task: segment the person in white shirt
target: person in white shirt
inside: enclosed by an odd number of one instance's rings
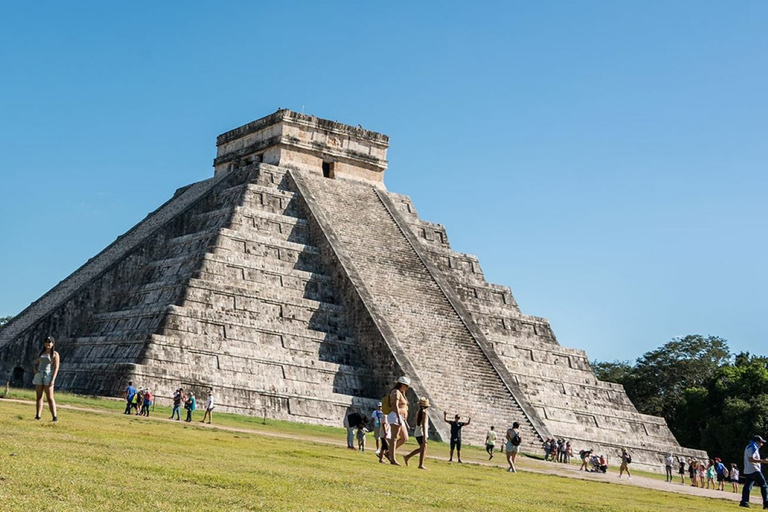
[[[497,435],[494,429],[494,426],[491,426],[489,431],[487,432],[485,441],[486,447],[486,451],[489,455],[489,460],[493,459],[493,452],[495,448],[495,444],[497,437]]]
[[[668,453],[665,459],[666,482],[672,482],[673,478],[672,473],[672,468],[674,461],[673,457],[671,453]]]
[[[418,454],[419,456],[419,469],[427,469],[424,465],[424,461],[426,453],[429,427],[427,410],[430,406],[428,398],[422,397],[419,401],[420,409],[416,417],[416,423],[414,435],[418,443],[419,447],[403,457],[407,467],[410,458]]]
[[[214,408],[214,404],[213,389],[209,390],[207,400],[205,406],[205,411],[204,416],[201,422],[205,422],[207,416],[208,420],[207,423],[211,425],[212,417],[212,412]]]
[[[759,449],[765,444],[765,440],[759,435],[755,435],[744,451],[744,468],[743,475],[745,479],[740,506],[748,509],[751,490],[754,484],[759,484],[763,501],[763,508],[768,508],[768,484],[764,476],[761,471],[761,463],[768,463],[768,460],[762,459],[760,457]]]

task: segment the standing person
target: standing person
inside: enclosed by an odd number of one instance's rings
[[[132,381],[129,381],[128,385],[125,392],[126,406],[126,410],[125,408],[124,414],[130,414],[131,408],[137,391],[135,387],[133,387]]]
[[[619,478],[621,478],[625,470],[626,471],[629,479],[631,479],[631,474],[628,465],[632,462],[631,455],[627,452],[626,448],[622,448],[621,455],[621,461]]]
[[[743,475],[745,479],[742,494],[741,507],[749,507],[749,498],[753,485],[759,484],[763,501],[763,508],[768,508],[768,485],[764,476],[761,471],[761,463],[768,463],[768,460],[762,459],[760,457],[759,449],[765,444],[765,440],[759,435],[755,435],[744,451],[744,466]]]
[[[207,400],[206,400],[204,416],[201,422],[205,422],[207,416],[208,419],[208,424],[211,424],[212,418],[212,414],[214,407],[214,400],[213,391],[211,388],[208,392]]]
[[[487,432],[486,437],[485,443],[486,447],[486,451],[489,455],[489,460],[493,459],[493,452],[495,448],[495,443],[497,438],[497,434],[494,430],[494,426],[491,426],[489,431]]]
[[[732,484],[732,490],[734,493],[738,493],[739,477],[739,471],[736,463],[731,463],[731,467],[729,476]]]
[[[444,421],[451,426],[451,433],[449,462],[451,462],[453,458],[454,450],[456,451],[458,463],[462,463],[460,452],[461,452],[461,448],[462,428],[469,425],[471,421],[471,417],[468,417],[466,423],[460,421],[460,415],[456,414],[453,421],[447,420],[447,412],[444,410]]]
[[[59,370],[60,364],[60,358],[59,354],[55,349],[55,340],[52,336],[48,336],[44,339],[43,348],[36,359],[33,369],[34,376],[33,381],[36,393],[36,414],[35,419],[40,421],[43,407],[43,395],[44,393],[52,416],[52,422],[57,422],[57,410],[54,395],[55,380]]]
[[[360,423],[364,421],[363,415],[356,409],[351,409],[345,418],[344,424],[347,430],[347,448],[349,449],[356,450],[355,441],[355,430]]]
[[[136,410],[135,415],[139,415],[141,410],[143,409],[144,395],[145,393],[143,388],[139,388],[139,390],[135,398]]]
[[[368,430],[364,421],[359,423],[357,427],[357,436],[358,450],[363,452],[365,451],[366,437]]]
[[[689,476],[691,480],[691,486],[698,487],[698,460],[692,457],[689,461]]]
[[[589,471],[589,462],[592,452],[591,448],[590,450],[581,450],[580,452],[580,456],[582,463],[580,469],[580,470]]]
[[[682,457],[678,457],[678,462],[679,466],[678,470],[681,480],[681,485],[685,485],[685,465],[686,463],[684,458]]]
[[[408,410],[408,401],[406,397],[406,393],[410,385],[410,379],[406,376],[401,376],[396,383],[394,388],[390,392],[388,396],[388,401],[391,409],[387,416],[387,420],[390,425],[390,435],[388,457],[392,465],[399,465],[396,458],[396,449],[408,441],[408,426],[407,422]]]
[[[429,426],[427,410],[430,406],[429,400],[425,397],[422,397],[419,401],[420,408],[417,414],[414,435],[418,443],[419,447],[403,457],[407,467],[408,461],[414,455],[419,454],[419,469],[426,469],[424,465],[424,460],[426,455]]]
[[[724,492],[724,484],[726,476],[728,472],[727,468],[725,466],[722,462],[720,458],[715,458],[715,468],[717,485],[717,489]]]
[[[569,465],[573,456],[573,450],[570,442],[569,440],[566,444],[565,463]]]
[[[149,417],[150,406],[152,405],[153,401],[153,397],[150,390],[146,389],[144,393],[144,401],[142,406],[141,415]]]
[[[382,409],[382,402],[378,402],[376,409],[372,412],[371,417],[371,421],[375,440],[376,448],[376,454],[379,455],[380,451],[380,441],[379,443],[381,426],[384,415]]]
[[[177,421],[180,421],[180,412],[181,406],[186,400],[186,396],[184,395],[183,388],[179,388],[174,392],[173,399],[173,406],[171,415],[168,419],[173,419],[175,415]]]
[[[509,467],[508,472],[516,473],[515,460],[519,450],[519,446],[521,443],[522,439],[519,432],[519,423],[514,421],[512,428],[508,429],[506,433],[506,457]]]
[[[668,453],[665,459],[666,482],[671,483],[673,479],[672,468],[674,461],[672,453]]]
[[[548,461],[551,453],[551,441],[548,437],[544,442],[543,447],[545,454],[545,461]]]
[[[192,413],[196,408],[196,401],[193,392],[190,392],[188,397],[185,403],[185,408],[187,411],[186,422],[192,422]]]
[[[705,474],[706,474],[706,486],[708,490],[711,484],[713,490],[716,489],[715,480],[716,471],[715,468],[715,462],[710,459],[707,466]]]

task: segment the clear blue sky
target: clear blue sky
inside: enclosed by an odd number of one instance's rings
[[[766,222],[768,215],[768,4],[765,0],[673,2],[583,1],[435,2],[12,2],[0,7],[0,52],[3,76],[0,100],[0,245],[0,316],[16,314],[186,185],[211,176],[216,135],[284,107],[390,134],[388,189],[411,196],[423,219],[444,224],[454,249],[478,255],[488,280],[511,287],[524,312],[549,318],[561,345],[585,349],[593,360],[633,359],[677,336],[692,333],[720,335],[735,349],[768,354],[765,328],[768,282]]]

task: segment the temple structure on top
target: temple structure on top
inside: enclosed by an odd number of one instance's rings
[[[638,413],[621,386],[597,380],[583,351],[559,345],[547,319],[522,313],[509,287],[486,282],[477,257],[452,250],[444,226],[420,219],[410,197],[387,191],[383,184],[389,138],[382,134],[281,109],[275,113],[218,136],[214,177],[179,189],[173,197],[14,318],[0,333],[0,372],[15,385],[31,386],[31,366],[45,335],[54,334],[62,359],[57,388],[86,394],[120,395],[129,379],[152,390],[162,402],[179,386],[201,393],[213,386],[220,410],[326,425],[340,425],[349,407],[371,410],[400,374],[412,377],[411,401],[423,396],[431,399],[431,437],[445,439],[449,436],[441,412],[471,416],[478,427],[464,431],[467,443],[482,444],[487,425],[502,429],[516,421],[522,424],[523,450],[539,452],[543,440],[552,437],[570,439],[575,450],[590,448],[614,458],[622,446],[632,450],[634,463],[657,471],[666,453],[703,458],[705,453],[680,447],[663,419]]]

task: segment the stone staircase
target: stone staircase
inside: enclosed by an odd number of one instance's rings
[[[329,222],[373,298],[376,307],[385,319],[415,370],[425,389],[415,389],[417,394],[428,395],[434,405],[431,418],[443,427],[442,412],[446,411],[451,420],[454,414],[472,418],[472,424],[464,430],[465,441],[475,444],[483,444],[486,430],[492,425],[502,432],[516,420],[522,424],[521,430],[528,450],[540,447],[541,437],[481,347],[395,221],[374,187],[346,180],[330,180],[308,174],[301,174],[299,178],[310,190],[315,202]]]

